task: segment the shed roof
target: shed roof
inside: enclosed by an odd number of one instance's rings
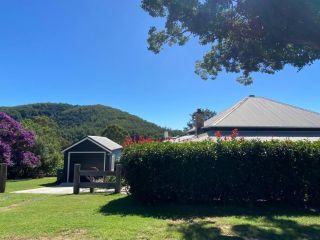
[[[256,97],[251,95],[251,96],[245,98],[230,108],[229,108],[204,122],[204,128],[227,127],[236,127],[259,128],[320,128],[320,114],[316,112],[311,111],[290,105],[261,97]]]
[[[72,148],[77,145],[86,140],[88,140],[98,145],[108,151],[112,151],[120,149],[124,148],[123,147],[115,142],[106,137],[96,136],[88,136],[73,144],[62,151],[63,152],[64,152]]]
[[[88,136],[88,137],[97,142],[103,146],[109,149],[110,150],[114,150],[121,149],[122,147],[122,146],[106,137],[96,136]]]

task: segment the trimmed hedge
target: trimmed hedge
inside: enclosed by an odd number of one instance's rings
[[[171,201],[192,202],[234,201],[239,202],[273,201],[299,205],[306,204],[320,204],[320,142],[301,141],[297,142],[285,141],[274,141],[264,142],[260,141],[230,140],[231,141],[184,143],[159,143],[135,144],[125,149],[121,159],[124,166],[126,180],[129,185],[132,195],[145,203],[155,203]]]

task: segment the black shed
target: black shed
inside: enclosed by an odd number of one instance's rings
[[[64,161],[63,178],[64,182],[73,182],[73,178],[74,164],[81,164],[81,169],[88,170],[93,167],[97,168],[102,171],[109,170],[114,171],[114,166],[116,161],[119,161],[121,154],[122,146],[105,137],[95,136],[88,136],[86,137],[63,150],[64,156]]]

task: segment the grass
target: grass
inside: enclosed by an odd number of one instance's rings
[[[9,193],[12,191],[52,185],[55,179],[50,177],[41,179],[12,181],[7,183],[7,192],[0,195],[0,239],[12,239],[16,240],[27,239],[125,239],[210,239],[230,240],[251,239],[288,239],[292,240],[309,239],[320,240],[320,216],[317,209],[297,209],[277,206],[259,206],[189,205],[183,205],[173,204],[154,207],[145,207],[133,201],[130,197],[118,194],[105,195],[101,194],[59,195],[31,194],[19,194]]]

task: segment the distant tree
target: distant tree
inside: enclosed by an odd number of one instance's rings
[[[72,143],[81,140],[84,136],[91,135],[101,135],[106,126],[113,125],[117,125],[128,131],[131,136],[135,135],[152,137],[157,139],[163,137],[164,131],[168,130],[153,123],[144,120],[138,117],[114,108],[100,105],[85,106],[49,103],[40,103],[36,104],[32,104],[12,107],[0,107],[0,112],[5,112],[18,121],[21,122],[26,119],[30,119],[39,116],[46,116],[55,121],[58,125],[63,137],[68,141],[62,145],[66,147]],[[171,129],[169,131],[169,136],[176,136],[178,131]]]
[[[63,156],[61,152],[64,140],[61,136],[57,125],[54,121],[47,117],[41,116],[42,117],[37,117],[30,119],[25,120],[21,123],[25,128],[34,131],[36,135],[36,143],[33,148],[33,150],[36,154],[40,156],[41,161],[41,165],[38,172],[47,176],[51,176],[56,174],[57,169],[62,167],[63,160]]]
[[[0,162],[5,163],[9,166],[8,175],[11,178],[32,176],[35,168],[39,167],[41,163],[38,156],[31,150],[35,144],[35,137],[34,133],[22,127],[22,125],[6,114],[0,111]]]
[[[127,135],[128,137],[128,132],[126,130],[119,126],[115,124],[105,127],[107,128],[102,132],[102,136],[104,136],[118,143],[119,144],[123,144],[123,143],[125,139]]]
[[[142,0],[141,6],[153,17],[161,17],[166,19],[164,30],[159,30],[155,27],[150,28],[148,41],[150,50],[158,54],[165,44],[171,46],[175,44],[184,45],[192,37],[198,38],[200,44],[212,47],[204,56],[202,60],[196,63],[196,73],[204,79],[215,79],[220,72],[224,70],[228,72],[241,73],[237,80],[246,85],[252,83],[251,73],[258,72],[272,74],[284,68],[287,64],[295,67],[299,70],[320,58],[320,0],[197,0],[188,1],[183,0]]]
[[[206,108],[202,109],[201,110],[201,111],[203,115],[203,120],[205,121],[216,115],[216,112]],[[193,128],[195,124],[195,120],[196,114],[197,111],[196,111],[191,114],[190,115],[191,119],[188,121],[187,125],[188,126],[183,129],[186,131],[187,131]]]

